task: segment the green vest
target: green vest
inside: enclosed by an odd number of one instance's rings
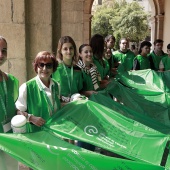
[[[93,58],[93,62],[97,67],[98,72],[100,73],[101,79],[102,80],[108,75],[109,75],[110,68],[109,64],[107,60],[105,60],[99,61],[94,55]],[[103,63],[101,62],[103,61]]]
[[[52,76],[54,80],[58,82],[60,84],[61,90],[61,95],[66,97],[70,97],[71,95],[75,93],[79,93],[82,89],[83,87],[83,83],[82,74],[81,70],[75,70],[73,66],[73,76],[71,76],[71,68],[70,68],[66,66],[64,68],[64,64],[62,62],[57,68],[57,69],[53,74]],[[69,85],[71,82],[71,88]]]
[[[140,67],[140,70],[149,69],[150,69],[150,62],[148,58],[149,57],[144,57],[140,55],[137,55],[135,59],[133,60],[137,59],[138,62]]]
[[[160,62],[163,58],[167,56],[166,52],[165,54],[164,52],[162,56],[157,56],[154,52],[154,51],[150,53],[149,57],[151,57],[153,61],[154,66],[154,70],[157,70],[155,71],[159,70],[159,66]]]
[[[17,79],[13,76],[9,74],[8,75],[8,80],[6,82],[7,89],[8,103],[8,107],[6,108],[7,112],[7,118],[10,119],[14,116],[16,115],[16,111],[15,102],[17,100],[19,92],[19,83]],[[1,101],[0,104],[0,133],[3,133],[3,128],[1,122],[5,121],[4,120],[5,112],[2,108],[3,108]],[[3,91],[2,90],[1,95],[4,102],[5,100],[5,93],[4,91],[3,82],[0,82],[0,87]],[[12,132],[11,130],[10,132]]]
[[[91,76],[92,75],[85,73],[82,69],[83,77],[83,89],[81,90],[86,91],[95,91]],[[100,84],[98,81],[98,86]],[[99,90],[98,88],[97,90]]]
[[[27,89],[27,111],[29,114],[33,114],[34,116],[41,117],[45,120],[47,121],[51,116],[50,117],[50,112],[49,108],[50,108],[47,101],[46,96],[42,90],[40,90],[36,81],[36,77],[30,80],[26,83]],[[58,97],[59,95],[59,90],[58,85],[54,80],[54,85],[52,85],[52,91],[54,90],[56,95],[55,97],[55,101],[57,105],[57,110],[56,112],[60,109],[60,101]],[[31,123],[27,123],[27,132],[34,132],[40,130],[41,130],[41,128]],[[52,113],[55,114],[57,114],[56,113]]]
[[[163,66],[164,64],[164,69],[165,71],[170,70],[170,57],[168,56],[163,58],[162,57]]]
[[[130,50],[129,49],[126,53],[122,53],[122,52],[118,50],[119,51],[114,51],[113,55],[114,57],[114,61],[117,62],[121,62],[121,63],[118,68],[118,70],[123,68],[126,72],[127,71],[132,70],[133,66],[133,61],[135,57],[135,54]]]

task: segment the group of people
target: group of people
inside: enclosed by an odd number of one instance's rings
[[[162,50],[163,46],[163,40],[159,39],[156,39],[153,44],[154,44],[154,50],[150,53],[152,44],[148,41],[144,41],[140,43],[140,46],[138,52],[134,47],[134,45],[131,46],[134,48],[130,49],[128,48],[129,44],[128,39],[126,38],[121,38],[119,42],[119,50],[115,51],[114,49],[115,37],[114,37],[110,35],[105,38],[107,51],[108,51],[108,47],[112,53],[110,56],[112,57],[107,61],[110,62],[111,60],[111,70],[115,70],[115,68],[119,66],[118,70],[119,69],[123,69],[124,71],[137,70],[151,69],[157,71],[166,71],[170,70],[170,44],[167,45],[167,53],[166,53]],[[109,42],[112,42],[112,46],[110,45],[111,43]]]
[[[127,38],[121,38],[119,44],[120,50],[115,51],[114,47],[115,41],[115,36],[109,35],[104,39],[102,35],[96,33],[91,39],[89,44],[83,44],[79,47],[78,54],[74,40],[69,36],[64,36],[59,39],[55,57],[53,53],[46,51],[42,51],[37,54],[33,62],[33,68],[37,76],[18,87],[19,85],[18,80],[13,76],[0,70],[0,119],[1,123],[0,128],[0,133],[4,133],[11,132],[11,126],[10,124],[11,118],[17,114],[24,115],[27,119],[27,132],[35,132],[40,130],[41,128],[52,115],[56,114],[59,109],[69,102],[73,101],[73,96],[78,93],[87,97],[89,97],[93,94],[107,87],[111,78],[114,78],[118,71],[123,69],[125,71],[147,69],[152,69],[156,71],[165,71],[170,69],[170,43],[167,47],[167,54],[162,51],[163,41],[159,39],[154,41],[154,50],[150,53],[151,42],[143,41],[140,45],[139,52],[137,55],[128,48],[129,43]],[[7,59],[7,42],[4,37],[0,36],[0,68]],[[7,159],[6,155],[0,150],[0,160]],[[3,161],[5,166],[12,166],[13,170],[16,162],[13,164],[5,163],[9,160]],[[83,147],[86,143],[77,142],[79,146]],[[88,145],[87,148],[92,147],[91,151],[95,148],[91,145]]]

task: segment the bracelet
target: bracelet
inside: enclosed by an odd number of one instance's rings
[[[29,122],[29,120],[32,115],[30,114],[28,114],[26,118],[27,118],[27,122]]]

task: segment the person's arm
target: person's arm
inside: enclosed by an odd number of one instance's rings
[[[92,90],[90,91],[82,91],[81,94],[87,96],[85,97],[89,97],[93,94],[97,94],[99,92]]]
[[[140,70],[140,65],[137,59],[134,59],[133,64],[133,70]]]
[[[110,82],[111,81],[105,79],[101,81],[100,84],[100,89],[105,89]]]
[[[44,125],[45,121],[45,120],[40,117],[37,117],[33,115],[28,113],[27,110],[27,92],[26,83],[24,83],[19,89],[19,95],[18,99],[15,104],[17,109],[17,114],[22,115],[24,115],[27,119],[27,121],[32,123],[37,126],[41,126]]]

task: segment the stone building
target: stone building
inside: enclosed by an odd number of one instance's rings
[[[82,43],[88,43],[91,35],[91,20],[92,16],[91,13],[92,5],[94,0],[0,0],[0,34],[6,38],[8,42],[8,61],[3,65],[3,70],[14,75],[20,80],[20,84],[28,80],[34,76],[34,73],[32,67],[32,62],[37,53],[42,50],[53,51],[55,52],[57,44],[59,38],[64,35],[68,35],[72,36],[78,46]],[[151,9],[152,13],[151,23],[152,35],[153,39],[160,38],[164,40],[165,47],[170,41],[169,34],[170,21],[168,17],[170,14],[170,0],[148,0],[151,5]]]

